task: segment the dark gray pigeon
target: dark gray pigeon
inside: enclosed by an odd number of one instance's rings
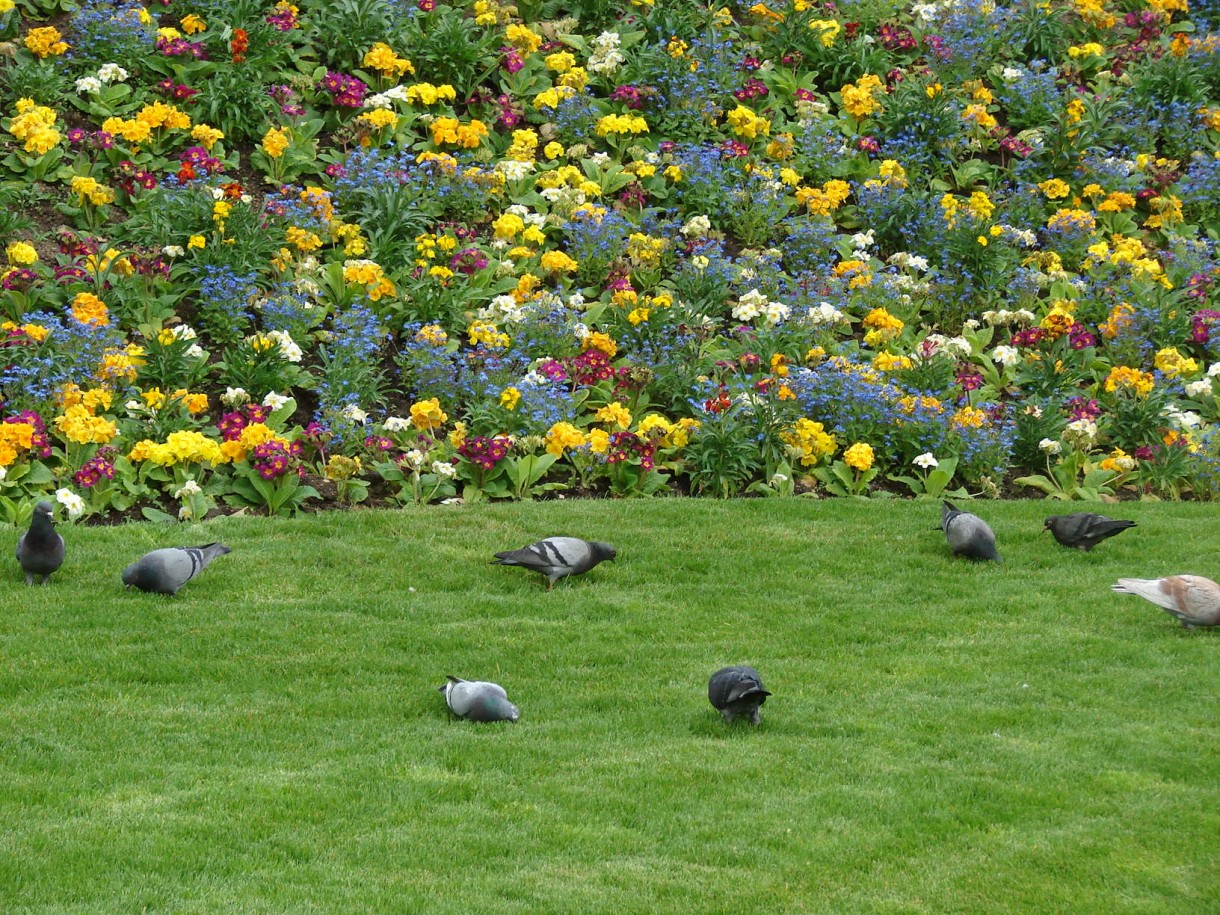
[[[518,708],[508,700],[506,691],[498,684],[484,681],[469,681],[447,674],[447,681],[437,689],[444,694],[447,706],[458,717],[477,722],[491,722],[505,720],[515,722],[521,717]]]
[[[163,548],[150,552],[124,570],[122,577],[124,585],[145,591],[173,595],[184,585],[204,570],[215,558],[230,553],[232,549],[221,543],[212,543],[197,547]]]
[[[33,585],[35,575],[42,575],[41,585],[46,585],[51,574],[60,568],[65,558],[65,545],[63,539],[54,529],[52,503],[40,500],[34,508],[29,530],[21,535],[17,542],[15,555],[25,574],[27,585]]]
[[[1114,536],[1131,527],[1136,526],[1136,522],[1128,520],[1116,520],[1099,514],[1087,512],[1080,512],[1070,514],[1045,518],[1044,530],[1050,530],[1057,542],[1066,547],[1074,547],[1087,552],[1103,540]]]
[[[1125,578],[1120,579],[1111,588],[1118,593],[1136,594],[1160,607],[1180,621],[1183,627],[1188,629],[1220,626],[1220,584],[1201,576],[1185,574],[1150,580]]]
[[[980,560],[1002,561],[997,551],[994,534],[989,526],[977,515],[959,510],[951,502],[943,501],[941,527],[945,533],[952,554]]]
[[[756,725],[760,723],[760,707],[771,693],[765,689],[757,671],[749,666],[739,665],[722,668],[712,675],[708,684],[708,697],[713,707],[720,711],[726,722],[731,722],[740,717],[748,718],[751,723]]]
[[[592,542],[570,537],[550,537],[517,550],[497,552],[493,563],[527,568],[539,572],[548,579],[547,591],[551,590],[557,580],[572,575],[583,574],[605,560],[614,561],[617,552],[611,544],[597,541]]]

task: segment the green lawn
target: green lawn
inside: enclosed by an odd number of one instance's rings
[[[995,530],[1005,564],[973,564],[948,557],[936,503],[775,500],[581,501],[325,514],[291,521],[227,517],[193,529],[146,525],[66,530],[69,560],[47,588],[25,589],[9,545],[0,618],[0,894],[4,913],[487,912],[1220,912],[1220,633],[1185,631],[1152,604],[1108,591],[1117,576],[1219,575],[1220,517],[1210,504],[1131,504],[1101,509],[1140,525],[1087,555],[1061,548],[1040,528],[1052,502],[974,503]],[[615,542],[620,559],[546,593],[541,576],[488,564],[493,552],[559,532]],[[150,548],[219,539],[234,548],[173,599],[122,590],[121,568]],[[725,725],[706,700],[707,676],[725,663],[754,663],[772,693],[759,728]],[[523,714],[518,725],[452,721],[436,689],[446,673],[500,681]]]

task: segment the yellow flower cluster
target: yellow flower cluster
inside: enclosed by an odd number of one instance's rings
[[[692,418],[684,418],[675,423],[660,414],[650,412],[637,425],[637,434],[652,441],[661,447],[671,447],[678,448],[685,447],[689,442],[691,431],[698,428],[701,424]]]
[[[1120,390],[1129,390],[1144,399],[1153,390],[1155,382],[1152,374],[1135,368],[1123,366],[1113,366],[1104,383],[1104,391],[1114,393]]]
[[[808,212],[815,215],[828,216],[844,203],[850,195],[850,183],[839,179],[830,179],[823,184],[821,188],[809,187],[801,187],[796,191],[795,196],[798,203],[806,207]]]
[[[147,439],[136,443],[127,456],[133,462],[145,461],[162,466],[187,463],[209,463],[214,465],[226,462],[226,455],[217,442],[194,430],[180,430],[169,435],[163,444]],[[224,444],[238,445],[237,442]]]
[[[601,423],[617,425],[619,429],[626,429],[631,425],[632,419],[631,414],[624,405],[618,402],[613,402],[598,409],[595,415],[595,420]]]
[[[33,425],[26,423],[0,423],[0,467],[7,467],[15,463],[21,452],[32,448],[35,429]]]
[[[413,425],[422,431],[430,432],[440,428],[448,420],[448,416],[441,407],[438,398],[434,397],[429,399],[416,402],[410,408],[410,417]]]
[[[543,269],[550,273],[566,273],[578,270],[579,264],[563,251],[551,250],[541,255],[540,264]]]
[[[192,138],[198,142],[207,149],[211,150],[215,143],[225,137],[223,131],[203,123],[195,125],[192,129],[191,134]]]
[[[1154,358],[1154,367],[1170,378],[1178,376],[1189,376],[1198,371],[1199,365],[1197,361],[1184,355],[1178,351],[1176,347],[1166,347],[1157,351]]]
[[[264,135],[261,142],[261,146],[266,155],[273,159],[280,158],[290,145],[291,141],[291,129],[286,127],[270,128]]]
[[[357,123],[366,125],[375,130],[386,128],[393,129],[398,126],[399,118],[398,114],[388,108],[376,108],[360,114],[356,119]]]
[[[54,27],[32,28],[27,34],[25,40],[25,45],[36,57],[43,58],[65,54],[69,47],[62,39],[61,33]]]
[[[818,463],[822,458],[832,455],[837,449],[837,441],[833,435],[826,432],[823,424],[807,418],[802,418],[797,420],[792,428],[781,433],[780,437],[782,441],[801,452],[800,459],[802,466],[810,467]]]
[[[11,119],[8,129],[10,133],[23,142],[25,151],[42,155],[59,144],[62,135],[54,127],[56,115],[52,109],[37,105],[31,99],[23,98],[16,103],[17,115]]]
[[[871,347],[878,348],[897,338],[901,333],[905,326],[904,322],[899,318],[891,314],[885,308],[873,308],[863,320],[863,326],[867,329],[864,339],[866,344]]]
[[[956,429],[976,428],[982,428],[986,420],[986,413],[981,409],[967,405],[955,411],[950,420],[952,427]]]
[[[28,242],[22,241],[14,241],[9,244],[5,250],[7,260],[9,264],[27,266],[34,264],[38,261],[38,253],[34,246]]]
[[[506,27],[505,38],[510,45],[526,54],[531,54],[539,49],[542,44],[542,37],[523,24],[513,24]]]
[[[482,344],[493,349],[504,349],[510,345],[510,340],[507,334],[499,330],[494,323],[476,320],[469,325],[467,329],[468,340],[471,345]]]
[[[640,134],[649,132],[649,127],[645,119],[638,115],[623,115],[614,114],[601,117],[597,123],[596,128],[597,135],[602,137],[621,134]]]
[[[666,239],[638,232],[630,234],[626,248],[626,254],[635,264],[647,267],[658,266],[668,243]]]
[[[421,327],[416,333],[413,338],[415,342],[424,342],[437,347],[446,345],[448,341],[448,336],[444,329],[439,325],[435,324],[428,324]]]
[[[168,396],[159,388],[155,387],[142,392],[140,396],[144,399],[148,407],[153,410],[159,410],[168,403],[182,403],[192,415],[207,411],[208,406],[208,399],[206,394],[200,393],[190,393],[186,388],[178,389]]]
[[[180,24],[183,32],[188,35],[198,34],[206,29],[206,23],[198,15],[191,13],[181,19]]]
[[[1039,188],[1048,199],[1053,200],[1057,200],[1067,197],[1071,192],[1070,186],[1065,182],[1058,178],[1052,178],[1038,184]]]
[[[1096,229],[1096,221],[1092,214],[1087,211],[1076,208],[1060,208],[1047,220],[1047,227],[1054,231],[1075,233],[1079,232],[1090,233]]]
[[[362,62],[364,66],[377,70],[384,76],[392,78],[415,73],[415,69],[410,60],[399,57],[389,45],[383,42],[376,42],[364,56]]]
[[[858,442],[850,446],[843,454],[843,460],[849,467],[859,472],[864,472],[870,469],[873,465],[875,457],[873,449],[868,443]]]
[[[540,109],[545,108],[556,109],[562,100],[575,96],[578,92],[575,88],[567,86],[556,86],[537,93],[533,101],[533,106]]]
[[[118,435],[117,425],[103,417],[96,416],[83,402],[68,407],[55,419],[55,428],[69,441],[82,444],[92,443],[107,444]]]
[[[143,356],[144,352],[142,348],[134,345],[129,345],[125,348],[111,349],[104,353],[97,372],[98,380],[103,383],[128,382],[134,381],[137,375],[137,366],[144,364]]]
[[[608,357],[612,358],[618,353],[618,347],[616,341],[606,333],[598,332],[592,332],[583,337],[581,341],[582,351],[586,351],[590,349],[597,349],[605,353]]]
[[[456,100],[456,91],[452,85],[444,84],[438,86],[426,82],[414,84],[408,87],[405,94],[406,102],[428,106],[443,101],[451,102]]]
[[[373,260],[346,260],[343,266],[343,278],[346,283],[365,285],[374,285],[384,278],[383,268]]]
[[[572,424],[567,422],[557,422],[545,433],[546,451],[558,458],[563,456],[565,449],[581,447],[588,443],[584,434]]]
[[[818,33],[818,38],[823,47],[832,48],[841,30],[841,24],[836,19],[812,19],[808,25],[809,29]]]
[[[431,123],[430,128],[434,144],[440,146],[448,144],[467,149],[476,149],[489,134],[487,126],[480,120],[472,119],[469,124],[463,124],[451,117],[438,117]]]
[[[1125,473],[1134,470],[1138,465],[1138,461],[1135,457],[1128,455],[1122,448],[1115,448],[1107,458],[1102,461],[1099,465],[1101,469],[1116,473]]]
[[[536,151],[539,140],[538,134],[531,129],[513,130],[513,140],[503,157],[511,161],[532,162],[536,159]]]
[[[100,206],[112,203],[115,198],[114,190],[102,184],[93,178],[88,176],[74,176],[70,184],[71,190],[78,195],[79,200],[82,204],[86,201],[95,206]]]
[[[748,139],[769,135],[771,127],[770,120],[757,115],[750,109],[742,105],[738,106],[727,114],[727,122],[735,135]]]
[[[500,405],[510,411],[514,411],[519,403],[522,395],[519,389],[514,386],[510,386],[501,391],[499,401]]]
[[[35,343],[42,343],[51,333],[45,326],[29,323],[18,325],[10,321],[0,322],[0,331],[7,333],[13,331],[19,331]]]
[[[96,295],[86,292],[80,292],[74,297],[71,307],[72,315],[79,323],[97,327],[104,327],[109,325],[109,314],[105,305]]]
[[[973,103],[966,106],[961,114],[961,120],[967,124],[972,125],[986,131],[992,131],[998,124],[996,119],[987,109],[985,105],[977,103]]]
[[[873,367],[881,371],[892,371],[912,368],[913,362],[908,356],[896,355],[884,351],[877,354],[872,363]]]
[[[873,93],[884,88],[884,82],[878,77],[872,74],[865,74],[852,84],[844,85],[840,91],[843,108],[852,116],[858,119],[864,118],[881,110],[882,104],[874,98]]]
[[[278,442],[286,447],[289,443],[288,439],[275,433],[270,427],[263,423],[252,423],[244,428],[239,439],[220,443],[219,448],[220,462],[227,461],[237,463],[247,460],[248,452],[256,446],[271,441]],[[173,434],[168,438],[173,439]]]
[[[1120,302],[1112,308],[1106,321],[1102,322],[1099,326],[1102,336],[1107,339],[1114,339],[1120,334],[1134,325],[1134,307],[1127,302]]]

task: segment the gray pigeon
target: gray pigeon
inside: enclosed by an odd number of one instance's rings
[[[450,710],[459,717],[478,722],[491,722],[505,720],[516,722],[520,716],[518,708],[508,700],[506,691],[498,684],[484,681],[469,681],[447,674],[447,681],[437,689],[444,694],[446,703]]]
[[[52,503],[40,500],[34,508],[29,530],[20,536],[17,542],[15,555],[25,574],[27,585],[33,585],[34,575],[42,575],[41,584],[45,586],[51,574],[60,568],[65,558],[65,545],[63,539],[54,529]]]
[[[1116,593],[1135,594],[1157,605],[1178,619],[1186,629],[1220,626],[1220,585],[1208,578],[1186,574],[1150,580],[1126,578],[1120,579],[1111,588]]]
[[[548,579],[547,591],[551,590],[556,581],[570,575],[583,574],[605,560],[614,561],[617,552],[611,544],[595,541],[591,542],[571,537],[550,537],[517,550],[498,552],[492,564],[520,566],[539,572]]]
[[[980,560],[1002,561],[997,551],[994,534],[989,526],[977,515],[959,510],[951,502],[943,501],[941,527],[945,533],[952,554]]]
[[[1136,522],[1128,520],[1116,520],[1099,514],[1087,512],[1079,512],[1066,515],[1047,517],[1044,524],[1044,530],[1050,530],[1056,540],[1063,546],[1074,547],[1087,552],[1103,540],[1114,536],[1131,527],[1136,526]]]
[[[760,707],[771,693],[765,689],[757,671],[749,666],[739,665],[722,668],[712,675],[708,684],[708,697],[713,707],[720,711],[726,722],[731,722],[740,717],[746,717],[755,725],[760,724]]]
[[[172,595],[206,568],[215,558],[230,553],[232,549],[221,543],[211,543],[197,547],[163,548],[150,552],[124,570],[122,577],[124,585],[145,591]]]

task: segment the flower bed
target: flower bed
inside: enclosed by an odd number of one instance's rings
[[[565,490],[643,496],[677,488],[698,494],[1043,493],[1065,499],[1138,494],[1212,499],[1220,488],[1215,293],[1220,274],[1220,38],[1206,12],[1179,0],[887,3],[692,4],[684,0],[498,3],[372,2],[88,2],[73,12],[42,2],[37,22],[0,0],[0,22],[12,49],[3,69],[3,353],[0,360],[0,518],[21,520],[34,496],[52,492],[71,515],[197,519],[234,505],[287,513],[319,503],[533,497]]]

